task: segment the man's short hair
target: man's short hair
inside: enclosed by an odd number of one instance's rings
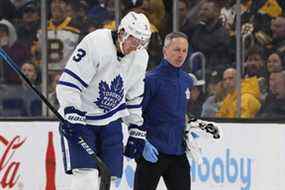
[[[181,32],[172,32],[168,34],[167,34],[164,41],[164,46],[163,46],[164,48],[169,46],[169,45],[173,39],[178,38],[183,38],[187,40],[188,42],[188,38],[187,35]]]
[[[265,54],[264,49],[259,46],[254,46],[250,48],[249,48],[246,54],[246,60],[251,56],[256,55],[260,55],[260,56],[264,61],[265,57]]]

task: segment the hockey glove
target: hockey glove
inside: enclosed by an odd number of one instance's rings
[[[66,120],[65,122],[60,125],[59,129],[61,134],[67,138],[69,140],[73,142],[77,142],[78,141],[78,137],[83,133],[81,131],[84,126],[86,125],[85,120],[85,116],[86,112],[83,112],[78,110],[73,107],[66,107],[64,110],[64,116]]]
[[[158,151],[150,142],[146,140],[144,149],[143,150],[143,155],[144,159],[152,163],[156,163],[158,160],[158,156],[159,152]]]
[[[221,137],[221,130],[216,123],[212,122],[210,122],[198,119],[193,118],[189,120],[190,127],[197,128],[201,128],[199,129],[204,130],[208,133],[212,135],[214,139],[220,139]]]
[[[129,127],[129,136],[126,147],[125,148],[124,155],[130,158],[139,158],[142,154],[145,144],[146,131],[144,130],[142,126],[139,126],[131,124]]]

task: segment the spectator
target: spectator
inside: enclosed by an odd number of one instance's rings
[[[283,0],[277,0],[278,4],[279,4],[283,11],[283,15],[284,15],[285,5],[285,1]]]
[[[182,27],[183,28],[180,28],[181,31],[187,31],[183,29],[186,25],[188,26],[186,27],[195,25],[199,23],[198,14],[199,10],[201,9],[201,5],[208,0],[190,0],[192,1],[186,0],[179,0],[178,3],[179,14],[181,14],[182,13],[180,11],[185,8],[184,5],[187,6],[187,18],[182,17],[183,14],[178,16],[180,21],[182,19],[184,23]],[[164,37],[167,33],[172,31],[173,21],[173,1],[165,0],[163,0],[165,9],[165,16],[163,19],[163,29],[161,32],[162,37]]]
[[[280,5],[277,1],[280,1],[278,0],[266,0],[264,4],[260,7],[259,12],[262,14],[266,14],[270,16],[271,17],[276,17],[281,16],[282,13],[282,9]],[[258,4],[257,1],[253,2],[256,4]]]
[[[49,62],[48,69],[50,70],[61,71],[64,67],[66,62],[76,46],[78,42],[79,38],[80,30],[74,26],[72,22],[72,18],[65,15],[66,3],[67,0],[52,0],[51,5],[51,17],[48,23],[47,31],[48,45],[48,64]],[[36,56],[36,52],[40,52],[39,45],[38,43],[35,54]],[[41,39],[41,30],[38,33],[38,39]]]
[[[258,81],[259,87],[261,94],[261,100],[264,101],[266,96],[267,96],[267,82],[266,82],[268,77],[267,76],[265,66],[265,60],[263,50],[257,46],[254,46],[248,50],[247,54],[246,61],[243,66],[244,74],[245,78],[251,78],[255,77]]]
[[[20,23],[16,26],[17,28],[17,33],[19,38],[19,42],[24,45],[30,49],[32,45],[32,42],[36,39],[36,35],[38,30],[40,26],[40,20],[39,9],[34,2],[31,2],[24,6],[22,10],[22,17]]]
[[[241,14],[242,19],[242,24],[247,24],[245,23],[251,24],[254,30],[253,32],[256,38],[258,36],[256,35],[258,32],[262,32],[263,34],[270,35],[270,22],[273,16],[275,16],[280,15],[281,11],[280,7],[276,4],[275,5],[267,3],[267,0],[262,0],[256,1],[248,0],[242,3],[242,16]],[[272,9],[276,9],[276,11],[272,11]],[[256,39],[259,41],[259,38]]]
[[[271,21],[271,27],[273,39],[273,47],[275,47],[275,49],[281,52],[283,52],[285,47],[285,17],[277,17]]]
[[[4,19],[3,18],[0,22],[0,47],[4,49],[17,64],[20,68],[22,66],[23,62],[29,58],[29,49],[24,46],[17,41],[17,34],[14,26],[8,21]],[[4,82],[8,84],[20,84],[20,82],[19,78],[11,68],[5,64],[3,66]]]
[[[241,118],[253,118],[259,110],[261,106],[259,85],[257,77],[250,77],[242,80],[241,87]],[[223,75],[224,85],[226,91],[226,95],[216,116],[218,117],[227,118],[233,118],[237,117],[237,97],[238,95],[236,91],[236,78],[237,74],[236,70],[232,68],[229,68],[224,71]]]
[[[126,12],[130,10],[133,10],[142,9],[139,11],[145,13],[148,18],[152,23],[157,30],[161,30],[162,25],[164,25],[163,20],[163,19],[165,16],[165,7],[163,1],[164,0],[135,0],[137,1],[129,0],[123,0],[123,4],[125,9],[124,11]]]
[[[16,8],[12,3],[10,0],[1,0],[0,3],[0,21],[3,17],[3,19],[12,20],[16,17]]]
[[[83,28],[87,21],[87,14],[89,7],[86,1],[84,0],[70,0],[67,2],[66,9],[66,16],[71,17],[73,20],[73,24],[78,28]]]
[[[17,38],[17,36],[15,28],[8,20],[3,19],[1,20],[0,20],[1,38],[0,45],[3,49],[6,46],[10,47],[16,42]]]
[[[29,80],[33,85],[38,85],[38,74],[37,69],[35,65],[29,62],[26,62],[22,65],[21,70],[23,73]],[[23,87],[27,87],[26,83],[23,80],[22,85]]]
[[[213,71],[210,76],[208,82],[208,90],[210,95],[203,104],[202,109],[201,117],[215,117],[221,105],[222,101],[225,96],[225,92],[223,84],[223,77],[221,72],[217,71]]]
[[[115,1],[113,0],[98,0],[99,4],[96,3],[91,5],[96,7],[99,6],[106,8],[104,9],[108,9],[106,10],[111,13],[112,17],[116,16],[115,15]],[[124,15],[128,13],[123,11],[122,11],[123,14],[121,15]],[[122,9],[123,9],[123,6],[119,7]],[[123,1],[121,5],[123,5],[124,2]]]
[[[192,118],[199,118],[201,115],[202,109],[202,105],[206,98],[205,94],[203,92],[203,86],[205,85],[205,81],[203,80],[198,80],[194,74],[190,73],[189,74],[193,80],[193,84],[194,84],[190,92],[190,99],[188,100],[187,107],[187,112],[191,119]]]
[[[115,21],[111,13],[105,8],[98,5],[91,8],[88,12],[87,20],[87,24],[85,27],[85,34],[82,35],[82,36],[87,34],[88,33],[100,28],[105,28],[106,25],[110,26],[113,25],[114,27],[109,29],[115,29],[115,25]]]
[[[21,85],[8,85],[5,89],[1,95],[1,100],[3,107],[3,116],[14,117],[23,117],[40,116],[41,114],[41,103],[40,98],[36,95],[34,91],[29,88],[25,81],[24,82],[23,80]],[[36,67],[32,64],[29,62],[25,62],[21,67],[21,71],[38,90],[40,90],[39,87],[40,87],[37,82],[37,76],[38,76]]]
[[[195,25],[189,23],[186,28],[183,29],[188,36],[191,43],[190,44],[192,47],[194,52],[199,51],[203,53],[206,57],[206,70],[210,72],[212,70],[223,69],[231,65],[232,60],[229,43],[229,36],[219,17],[220,17],[220,12],[222,7],[218,1],[212,0],[206,0],[201,6],[199,13],[199,23]]]
[[[284,58],[284,55],[283,54],[276,51],[274,52],[273,52],[268,56],[267,63],[267,70],[269,73],[276,72],[283,70],[285,68],[284,64],[285,66],[284,60],[285,62]]]
[[[245,62],[243,65],[244,73],[245,77],[249,77],[256,76],[260,77],[265,75],[265,56],[264,58],[265,53],[264,53],[263,49],[258,46],[253,46],[255,47],[250,48],[247,53]]]
[[[275,37],[279,37],[284,38],[285,36],[285,17],[278,17],[274,19],[273,19],[271,23],[271,29],[273,33],[274,38]]]
[[[261,109],[257,116],[263,118],[284,118],[285,116],[285,70],[284,70],[276,72],[272,72],[270,75],[270,91],[272,95],[267,97],[267,101],[263,104]]]
[[[28,3],[32,1],[33,0],[10,0],[14,5],[15,6],[17,10],[19,10]]]
[[[137,1],[131,0],[122,0],[122,3],[124,11],[125,12],[134,8],[142,6],[144,0],[135,0]]]
[[[42,104],[40,98],[36,95],[34,91],[30,89],[26,83],[23,80],[22,85],[19,90],[21,91],[21,96],[24,103],[24,108],[26,115],[23,116],[40,116],[41,114],[41,108]],[[34,86],[36,89],[37,87],[39,91],[40,90],[40,86],[38,82],[38,74],[36,66],[30,62],[27,62],[22,65],[21,70],[23,73],[29,80]]]
[[[187,23],[187,18],[190,8],[190,1],[186,0],[179,0],[178,3],[178,8],[179,16],[178,14],[179,18],[178,19],[179,23],[179,27],[181,30],[186,23]]]
[[[236,12],[235,5],[236,1],[234,0],[229,0],[225,2],[225,6],[223,7],[221,11],[221,15],[220,15],[223,21],[223,23],[228,32],[229,32],[230,36],[234,35],[233,32],[234,34]]]
[[[162,20],[165,15],[165,9],[164,4],[162,0],[143,0],[142,7],[141,5],[142,11],[143,9],[146,14],[146,15],[158,31],[161,29],[162,21]]]
[[[196,25],[200,22],[199,15],[200,10],[202,6],[207,0],[192,0],[194,1],[189,1],[189,11],[187,17],[187,25],[190,25],[190,26],[187,27],[191,27],[191,25],[192,25]]]
[[[55,109],[58,109],[59,108],[59,104],[56,94],[56,85],[58,84],[60,76],[61,76],[61,73],[55,73],[51,76],[52,78],[52,79],[50,87],[48,96],[49,102],[53,105]],[[50,111],[48,115],[51,117],[55,117],[53,113],[51,112]]]
[[[260,45],[269,49],[271,48],[272,40],[270,26],[271,19],[281,14],[281,9],[275,1],[276,0],[261,0],[257,1],[249,0],[241,1],[241,13],[242,37],[246,39],[245,49],[252,46],[256,44]],[[230,36],[232,49],[236,47],[235,25],[236,15],[236,9],[235,0],[228,0],[226,7],[222,11],[222,15],[224,22],[225,26],[229,32]]]

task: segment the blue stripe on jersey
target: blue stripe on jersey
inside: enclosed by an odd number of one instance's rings
[[[82,91],[79,87],[72,83],[63,81],[59,81],[58,84],[65,86],[66,86],[77,89],[81,92]]]
[[[112,116],[119,111],[124,110],[126,108],[126,104],[124,103],[120,105],[120,106],[113,110],[105,114],[98,116],[86,116],[86,119],[89,120],[98,120],[105,119]]]
[[[144,94],[142,94],[137,97],[143,98],[144,96]],[[129,102],[127,101],[132,101],[134,99],[128,99],[125,101]]]
[[[142,107],[142,104],[137,104],[135,105],[127,105],[128,110],[129,109],[140,108]]]
[[[73,77],[73,78],[77,80],[86,88],[88,87],[88,84],[83,81],[80,77],[70,70],[68,69],[64,69],[64,71],[63,72],[68,74]]]

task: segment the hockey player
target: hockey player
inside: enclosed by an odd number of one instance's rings
[[[138,14],[134,12],[129,12],[120,22],[117,33],[107,29],[99,29],[87,35],[76,48],[68,62],[57,86],[57,95],[60,105],[59,111],[65,118],[67,122],[60,125],[60,131],[62,135],[62,148],[64,155],[64,163],[66,174],[72,174],[72,179],[71,190],[76,190],[80,189],[89,190],[98,190],[98,172],[95,161],[76,143],[79,135],[83,137],[100,158],[104,161],[111,171],[111,175],[118,179],[122,176],[123,158],[123,151],[121,117],[129,126],[130,136],[125,151],[125,155],[134,158],[141,154],[145,143],[144,138],[145,132],[142,128],[143,121],[141,107],[142,96],[144,92],[144,81],[148,58],[148,54],[145,48],[148,44],[151,34],[149,21],[144,14]],[[111,190],[114,186],[114,180],[111,184]]]
[[[144,126],[147,132],[144,150],[141,158],[137,159],[137,166],[135,174],[134,190],[155,190],[161,176],[163,178],[168,190],[190,190],[190,166],[186,154],[186,144],[184,140],[185,131],[185,118],[187,107],[187,96],[193,85],[193,79],[185,72],[181,68],[186,58],[188,51],[188,43],[186,34],[178,32],[174,32],[167,35],[164,42],[163,53],[164,57],[156,68],[146,75],[145,84],[145,91],[143,103],[143,110]],[[217,133],[217,131],[211,130],[213,132]]]

